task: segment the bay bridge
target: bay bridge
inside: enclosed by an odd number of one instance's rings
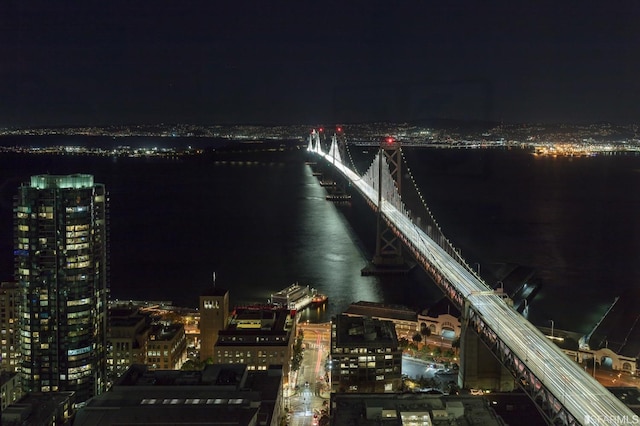
[[[322,159],[365,199],[389,231],[425,270],[444,293],[462,312],[461,361],[459,381],[464,386],[477,370],[470,359],[476,354],[478,340],[483,342],[506,374],[498,377],[499,387],[506,382],[520,386],[536,405],[549,425],[602,425],[632,423],[639,418],[627,406],[598,382],[507,302],[503,293],[490,287],[466,262],[459,251],[446,238],[430,213],[431,222],[428,226],[412,214],[401,198],[401,165],[405,163],[400,145],[392,139],[383,141],[369,169],[362,176],[347,165],[346,143],[334,135],[329,144],[321,141],[320,134],[314,130],[309,136],[307,149],[309,153]],[[391,250],[384,251],[392,244],[388,238],[376,246],[376,255],[383,264]]]

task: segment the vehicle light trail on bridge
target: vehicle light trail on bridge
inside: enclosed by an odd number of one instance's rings
[[[581,424],[606,425],[613,419],[638,419],[628,407],[586,372],[503,299],[502,295],[492,289],[477,276],[457,253],[457,260],[439,245],[412,221],[400,200],[399,194],[390,194],[388,188],[393,187],[393,182],[376,182],[371,180],[378,173],[367,173],[361,176],[352,171],[338,158],[332,154],[338,152],[335,137],[328,153],[323,152],[319,138],[313,138],[313,132],[309,139],[309,151],[323,158],[356,188],[374,210],[380,209],[382,216],[389,227],[404,243],[418,261],[450,299],[468,314],[468,321],[494,354],[512,373],[540,409],[549,423],[570,425]],[[371,167],[377,167],[384,157],[379,153]],[[380,186],[383,191],[378,203]]]

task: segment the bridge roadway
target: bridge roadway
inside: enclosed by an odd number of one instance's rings
[[[468,304],[473,315],[478,315],[500,340],[555,398],[553,403],[562,405],[573,418],[568,420],[567,424],[607,424],[624,419],[631,421],[635,418],[632,411],[565,354],[532,324],[524,318],[466,268],[455,260],[405,215],[382,198],[381,213],[386,222],[417,256],[425,268],[434,267],[442,277],[440,284],[451,299],[462,307]],[[362,178],[332,156],[323,152],[311,151],[323,157],[351,182],[374,208],[378,208],[378,192]],[[556,412],[563,407],[556,407]]]

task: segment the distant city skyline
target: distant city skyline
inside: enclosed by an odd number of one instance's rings
[[[0,54],[4,61],[0,71],[0,127],[99,125],[132,123],[259,124],[284,124],[335,122],[412,121],[438,118],[514,122],[596,122],[635,123],[640,114],[637,47],[640,40],[640,4],[629,2],[621,5],[589,1],[575,5],[552,2],[527,5],[513,2],[481,3],[463,1],[455,3],[324,2],[285,4],[253,1],[219,4],[208,2],[173,5],[162,2],[151,5],[117,1],[99,6],[82,2],[77,5],[11,1],[0,14]]]

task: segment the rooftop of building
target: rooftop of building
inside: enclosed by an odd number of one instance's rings
[[[405,306],[364,301],[358,301],[358,302],[350,304],[345,313],[350,315],[354,315],[374,317],[404,321],[417,321],[417,312]]]
[[[144,317],[139,317],[115,318],[109,317],[109,326],[112,328],[129,328],[134,327],[140,323],[145,321]]]
[[[132,327],[137,325],[141,322],[149,321],[149,315],[146,315],[139,312],[139,309],[135,308],[110,308],[109,311],[109,327]]]
[[[85,407],[81,408],[76,415],[74,426],[104,426],[134,424],[139,425],[146,424],[189,425],[199,424],[203,425],[212,424],[212,419],[224,419],[224,424],[231,425],[244,425],[259,424],[256,420],[259,416],[261,409],[260,401],[246,398],[252,396],[247,394],[242,398],[230,398],[226,396],[211,398],[209,394],[167,395],[148,394],[149,398],[135,398],[131,395],[116,395],[112,398],[107,393]]]
[[[34,188],[43,189],[52,188],[69,189],[73,188],[74,189],[92,187],[94,184],[94,176],[89,174],[54,175],[46,174],[36,175],[30,177],[30,186]]]
[[[4,385],[6,383],[15,378],[17,378],[19,373],[15,372],[12,372],[0,371],[0,386]]]
[[[356,424],[362,426],[383,424],[387,426],[408,424],[423,425],[448,425],[455,424],[459,426],[473,425],[480,426],[504,425],[503,421],[487,405],[485,400],[481,398],[460,396],[413,394],[336,393],[331,395],[332,407],[332,426],[352,425]]]
[[[219,336],[250,335],[285,335],[289,333],[292,327],[295,317],[289,309],[285,308],[276,307],[272,305],[252,305],[250,306],[236,307],[232,313],[227,328],[219,332]]]
[[[336,330],[336,336],[335,345],[338,347],[366,346],[379,347],[398,347],[398,341],[394,325],[392,321],[375,319],[368,317],[354,317],[342,314],[334,318]]]
[[[268,371],[249,371],[245,364],[223,364],[219,365],[207,365],[203,371],[155,370],[150,372],[145,365],[134,365],[123,375],[110,391],[90,400],[78,413],[74,425],[90,425],[94,426],[131,423],[170,424],[207,424],[213,419],[224,419],[225,424],[252,424],[254,418],[270,418],[281,384],[282,376],[282,366],[272,366]]]
[[[632,410],[635,414],[640,415],[640,388],[634,387],[607,387],[608,390],[619,399]]]
[[[128,317],[135,316],[139,314],[139,308],[134,306],[120,305],[113,305],[109,304],[109,315],[112,317]]]
[[[184,331],[184,324],[172,324],[168,325],[162,324],[154,324],[150,333],[150,341],[169,341],[176,337],[176,335]]]
[[[114,385],[114,387],[141,386],[156,388],[166,386],[170,387],[181,386],[205,386],[211,389],[221,386],[227,391],[232,390],[237,390],[243,388],[248,371],[244,364],[223,364],[207,365],[204,370],[200,371],[166,370],[149,370],[146,365],[138,364],[134,364],[124,373]]]
[[[74,392],[53,392],[45,393],[33,392],[23,397],[20,401],[5,408],[2,412],[1,424],[7,426],[17,425],[22,426],[39,426],[49,424],[54,416],[63,412],[61,408],[67,405],[69,416],[73,415]]]
[[[447,297],[443,297],[423,312],[423,314],[429,317],[436,318],[441,315],[448,314],[454,317],[459,318],[461,314],[460,310],[451,303]]]

